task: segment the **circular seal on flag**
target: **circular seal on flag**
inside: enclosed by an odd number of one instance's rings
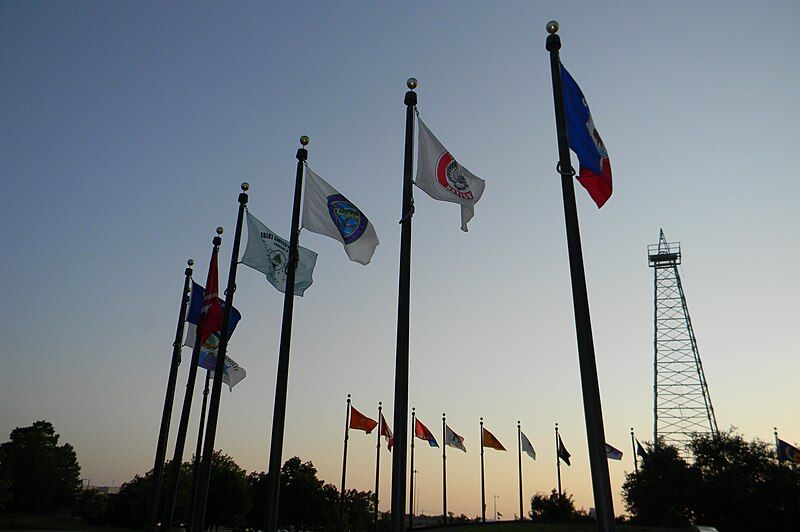
[[[369,223],[367,217],[354,205],[341,194],[328,196],[327,203],[330,216],[342,237],[345,245],[355,242],[365,231]]]
[[[446,190],[462,199],[473,200],[474,196],[465,175],[465,171],[461,165],[456,161],[448,151],[444,151],[439,158],[436,168],[436,172],[437,182]]]

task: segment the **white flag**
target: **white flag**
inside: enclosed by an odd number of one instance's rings
[[[531,443],[527,437],[524,433],[520,431],[521,437],[521,450],[530,456],[534,461],[536,458],[536,454],[534,449]]]
[[[623,455],[622,451],[620,451],[607,443],[605,444],[606,448],[607,458],[614,460],[621,460]]]
[[[423,122],[418,118],[418,162],[415,184],[430,196],[437,200],[459,203],[461,207],[461,230],[467,231],[467,224],[474,215],[474,206],[484,193],[485,181],[473,174],[464,167],[460,165],[431,132]]]
[[[206,343],[201,349],[197,365],[210,371],[213,378],[217,357],[219,344],[219,340],[216,334],[210,334]],[[246,377],[246,371],[237,363],[226,355],[222,380],[224,384],[228,385],[230,390],[237,384]]]
[[[445,443],[446,445],[460,449],[465,452],[467,452],[463,442],[464,442],[464,438],[453,431],[448,427],[450,426],[445,425]]]
[[[379,242],[373,226],[364,213],[345,197],[307,167],[302,226],[310,231],[336,239],[343,244],[347,254],[350,259],[363,265],[368,265]]]
[[[289,242],[277,235],[247,211],[248,235],[247,247],[241,260],[242,263],[264,274],[269,282],[281,292],[285,293],[286,280],[289,254]],[[316,253],[298,245],[299,259],[295,271],[295,284],[294,295],[303,296],[304,292],[313,282],[312,276],[317,257]]]

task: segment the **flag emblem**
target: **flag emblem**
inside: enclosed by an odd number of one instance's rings
[[[331,218],[342,237],[345,245],[355,242],[365,231],[369,222],[364,214],[341,194],[335,194],[327,197],[328,210]]]
[[[462,199],[471,200],[475,199],[463,170],[463,169],[448,151],[444,151],[440,156],[437,165],[437,181],[444,189]]]

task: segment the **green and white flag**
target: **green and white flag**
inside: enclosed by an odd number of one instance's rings
[[[285,293],[286,280],[289,255],[289,242],[277,235],[247,211],[248,233],[247,247],[240,262],[264,274],[269,282],[281,292]],[[312,276],[318,254],[310,250],[299,246],[299,260],[295,274],[295,295],[303,296],[304,292],[313,282]]]

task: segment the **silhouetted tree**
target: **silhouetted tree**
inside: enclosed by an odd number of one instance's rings
[[[532,521],[563,522],[576,520],[581,514],[575,509],[573,497],[566,492],[559,495],[554,488],[548,496],[538,491],[531,499],[531,509],[529,515]]]
[[[81,491],[77,498],[73,514],[84,519],[87,524],[97,524],[106,518],[107,506],[107,495],[101,493],[95,488],[89,488]]]
[[[48,513],[56,510],[72,508],[76,497],[80,489],[80,469],[75,452],[70,444],[58,445],[59,436],[50,422],[44,421],[35,421],[30,427],[15,428],[10,435],[10,440],[0,446],[3,458],[0,462],[0,485],[5,481],[8,485],[6,511],[13,514],[20,513]]]

